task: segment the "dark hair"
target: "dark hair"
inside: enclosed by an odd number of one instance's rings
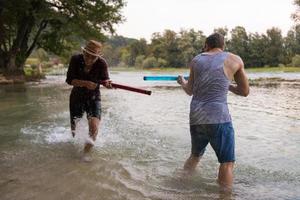
[[[210,49],[215,48],[224,48],[224,36],[222,34],[218,33],[214,33],[212,34],[206,38],[205,43],[206,48]]]

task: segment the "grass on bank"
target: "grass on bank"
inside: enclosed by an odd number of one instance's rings
[[[188,73],[190,69],[186,68],[154,68],[146,69],[131,67],[110,67],[109,70],[112,71],[132,71],[136,72],[141,71],[156,72],[177,72]],[[250,73],[263,73],[282,72],[300,72],[300,67],[255,67],[251,68],[246,68],[246,71]]]
[[[187,72],[190,70],[187,68],[152,68],[146,69],[134,67],[110,67],[109,70],[112,71],[122,71],[129,72],[127,71],[131,72],[129,71],[137,72],[141,71],[141,72],[145,71],[150,72]]]
[[[189,69],[187,68],[157,68],[145,69],[133,67],[109,67],[109,71],[114,72],[138,72],[167,73],[189,74]],[[259,68],[253,67],[255,68],[246,68],[246,72],[249,73],[271,73],[282,72],[286,73],[291,72],[299,72],[300,74],[300,67],[267,67]],[[55,68],[56,67],[51,67],[49,68],[43,68],[43,74],[46,75],[62,75],[66,74],[66,72],[67,68],[63,67]],[[25,76],[32,77],[38,76],[36,68],[26,67],[24,68]]]
[[[266,72],[264,73],[269,72],[269,73],[276,72],[300,72],[300,67],[263,67],[259,68],[256,67],[252,68],[246,68],[246,71],[252,73],[261,73]]]

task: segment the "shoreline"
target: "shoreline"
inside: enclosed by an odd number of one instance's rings
[[[128,72],[189,72],[189,68],[156,68],[146,69],[131,67],[110,67],[109,70],[115,72],[113,71]],[[250,68],[245,68],[246,72],[249,73],[281,73],[279,72],[286,73],[300,73],[300,67],[260,67],[262,68],[256,67]]]
[[[276,84],[286,82],[284,83],[300,85],[300,67],[270,67],[268,68],[247,68],[246,71],[248,75],[249,83],[253,85],[260,85],[263,83],[264,86],[267,82],[270,83],[274,83]],[[112,74],[120,72],[135,72],[157,74],[175,74],[173,75],[182,74],[188,74],[190,69],[184,68],[162,68],[144,69],[121,67],[123,68],[117,67],[110,67],[110,71]],[[0,73],[0,85],[23,84],[29,82],[40,82],[48,76],[52,76],[51,73],[43,75],[37,76],[26,76],[21,75],[15,76],[5,76]],[[59,76],[63,76],[66,74],[54,74]]]
[[[46,75],[31,76],[17,75],[9,76],[5,76],[2,74],[0,74],[0,85],[4,85],[17,84],[23,84],[27,82],[39,82],[44,79],[46,79]]]

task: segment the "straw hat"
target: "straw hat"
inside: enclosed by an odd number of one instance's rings
[[[82,50],[87,53],[94,56],[101,56],[101,51],[102,45],[101,43],[94,40],[89,40],[84,48],[83,46],[82,49]]]

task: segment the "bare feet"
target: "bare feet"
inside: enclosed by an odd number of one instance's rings
[[[91,142],[91,143],[86,143],[84,147],[83,152],[82,161],[85,162],[91,162],[92,160],[91,154],[91,150],[94,145],[92,144],[90,144],[93,142],[91,138],[90,137],[88,141]]]
[[[88,162],[86,163],[92,162],[92,158],[90,154],[91,153],[83,153],[83,155],[81,159],[83,162]]]

